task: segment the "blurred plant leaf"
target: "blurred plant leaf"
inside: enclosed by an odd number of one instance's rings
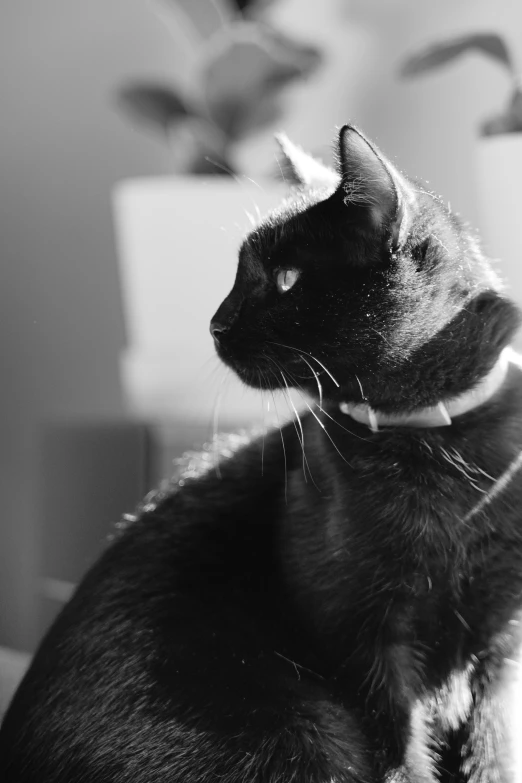
[[[253,129],[274,121],[280,113],[280,107],[277,101],[281,89],[291,82],[312,72],[320,62],[320,55],[315,47],[296,42],[265,25],[243,22],[233,25],[224,36],[216,37],[213,48],[204,65],[202,74],[205,87],[205,95],[210,115],[214,121],[230,138],[238,138]]]
[[[209,39],[219,30],[232,23],[237,15],[236,3],[231,0],[161,0],[162,3],[178,21],[181,14],[188,20],[200,38],[204,41]]]
[[[234,0],[234,4],[240,12],[244,13],[243,12],[253,5],[257,5],[256,0]]]
[[[232,0],[233,4],[244,17],[252,18],[256,17],[268,7],[275,0]]]
[[[135,83],[122,88],[117,92],[117,101],[120,108],[130,119],[144,125],[166,136],[173,125],[194,114],[188,107],[184,99],[170,88],[159,85],[143,83]]]
[[[400,75],[404,77],[416,76],[437,68],[447,63],[469,51],[480,51],[496,59],[512,74],[513,70],[511,58],[506,45],[502,37],[494,33],[479,33],[464,36],[448,41],[434,44],[406,59],[400,69]]]
[[[157,17],[167,25],[175,39],[179,65],[182,69],[174,88],[153,83],[134,83],[123,87],[117,94],[119,109],[132,120],[161,135],[172,148],[176,169],[182,172],[221,173],[233,174],[231,165],[233,142],[253,130],[276,121],[280,115],[285,86],[304,78],[316,69],[322,59],[316,46],[299,43],[258,20],[272,0],[155,0]],[[212,15],[207,13],[212,3]]]
[[[482,135],[489,136],[507,133],[517,133],[522,132],[522,88],[517,86],[513,92],[511,97],[510,104],[506,112],[496,115],[483,122],[481,129]]]

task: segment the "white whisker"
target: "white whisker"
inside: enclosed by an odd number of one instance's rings
[[[310,412],[314,417],[317,421],[329,439],[335,449],[339,455],[348,466],[353,467],[346,459],[334,442],[323,423],[316,414],[308,403],[304,397],[303,399],[304,403],[308,408]]]
[[[361,436],[345,427],[333,417],[324,409],[320,407],[319,410],[325,415],[334,423],[339,427],[350,435],[358,439],[366,442],[370,442],[370,439]]]
[[[364,393],[361,381],[357,375],[355,375],[355,377],[359,386],[361,392],[361,396],[363,400],[366,400],[367,398],[365,394]]]
[[[264,396],[264,389],[261,396],[261,400],[263,431],[262,443],[261,460],[261,475],[264,476],[264,457],[265,443],[266,431],[267,431],[265,415]],[[259,371],[262,379],[265,385],[268,386],[265,375],[260,371]]]
[[[319,410],[323,413],[335,424],[340,428],[350,435],[358,439],[366,442],[370,442],[370,439],[363,437],[348,429],[341,424],[334,418],[319,404]],[[287,369],[287,373],[296,389],[305,403],[306,403],[311,411],[310,406],[307,404],[304,396],[306,393],[305,391],[288,370]],[[300,357],[305,361],[304,357]]]
[[[248,210],[245,209],[243,210],[250,223],[252,227],[256,227],[257,223],[254,217]]]
[[[277,155],[274,154],[274,157],[279,168],[283,182],[286,184],[288,184],[283,170]]]
[[[301,349],[300,349],[273,341],[268,341],[275,345],[296,351],[298,353],[304,353],[318,363],[321,367],[328,375],[337,387],[340,388],[340,385],[329,370],[314,356],[310,353]]]
[[[309,368],[313,374],[318,388],[319,400],[319,405],[322,409],[323,397],[323,392],[321,383],[317,374],[313,368],[304,356],[301,356],[301,358],[306,364]]]
[[[320,491],[315,482],[305,453],[304,436],[304,432],[299,414],[291,397],[289,388],[283,371],[280,368],[280,371],[282,378],[287,390],[286,398],[290,403],[293,410],[300,429],[301,436],[299,438],[299,433],[294,419],[294,426],[296,426],[296,432],[301,445],[303,458],[303,472],[306,483],[307,481],[305,466],[315,487]]]
[[[218,431],[218,425],[219,413],[223,395],[223,389],[220,388],[214,405],[213,414],[213,436],[212,440],[213,448],[213,454],[214,466],[217,477],[221,479],[222,477],[219,465]],[[223,381],[221,385],[223,385]]]
[[[466,463],[459,454],[460,460],[456,460],[454,455],[452,456],[444,447],[440,446],[439,448],[440,452],[446,461],[458,470],[476,490],[485,494],[486,490],[477,485],[475,478],[470,474],[466,468],[473,470],[473,468]]]
[[[271,394],[277,419],[279,431],[280,433],[283,451],[284,460],[285,476],[285,503],[288,504],[288,489],[287,466],[287,460],[286,451],[283,434],[275,398],[272,389]]]

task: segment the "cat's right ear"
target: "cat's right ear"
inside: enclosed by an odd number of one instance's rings
[[[288,184],[311,188],[337,188],[340,182],[339,176],[332,170],[308,154],[301,148],[296,145],[282,132],[275,136],[280,152],[278,159],[283,179]]]

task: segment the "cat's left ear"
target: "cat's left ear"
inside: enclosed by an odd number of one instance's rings
[[[392,251],[400,248],[407,236],[415,203],[415,197],[412,188],[403,176],[357,128],[351,125],[345,125],[339,130],[338,163],[341,184],[338,191],[346,205],[354,204],[365,207],[373,230],[382,231],[387,237]]]
[[[285,181],[289,184],[313,188],[336,188],[339,184],[339,177],[335,172],[307,153],[301,148],[296,145],[283,132],[274,136],[281,152],[278,157],[282,175]]]

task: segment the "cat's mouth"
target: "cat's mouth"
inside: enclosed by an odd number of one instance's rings
[[[264,352],[256,352],[250,351],[248,356],[241,356],[218,343],[216,347],[218,355],[225,365],[231,369],[243,383],[253,388],[264,390],[275,390],[294,385],[294,381],[303,379],[296,379],[294,369],[288,367],[286,362],[282,364],[279,358],[273,357]]]

